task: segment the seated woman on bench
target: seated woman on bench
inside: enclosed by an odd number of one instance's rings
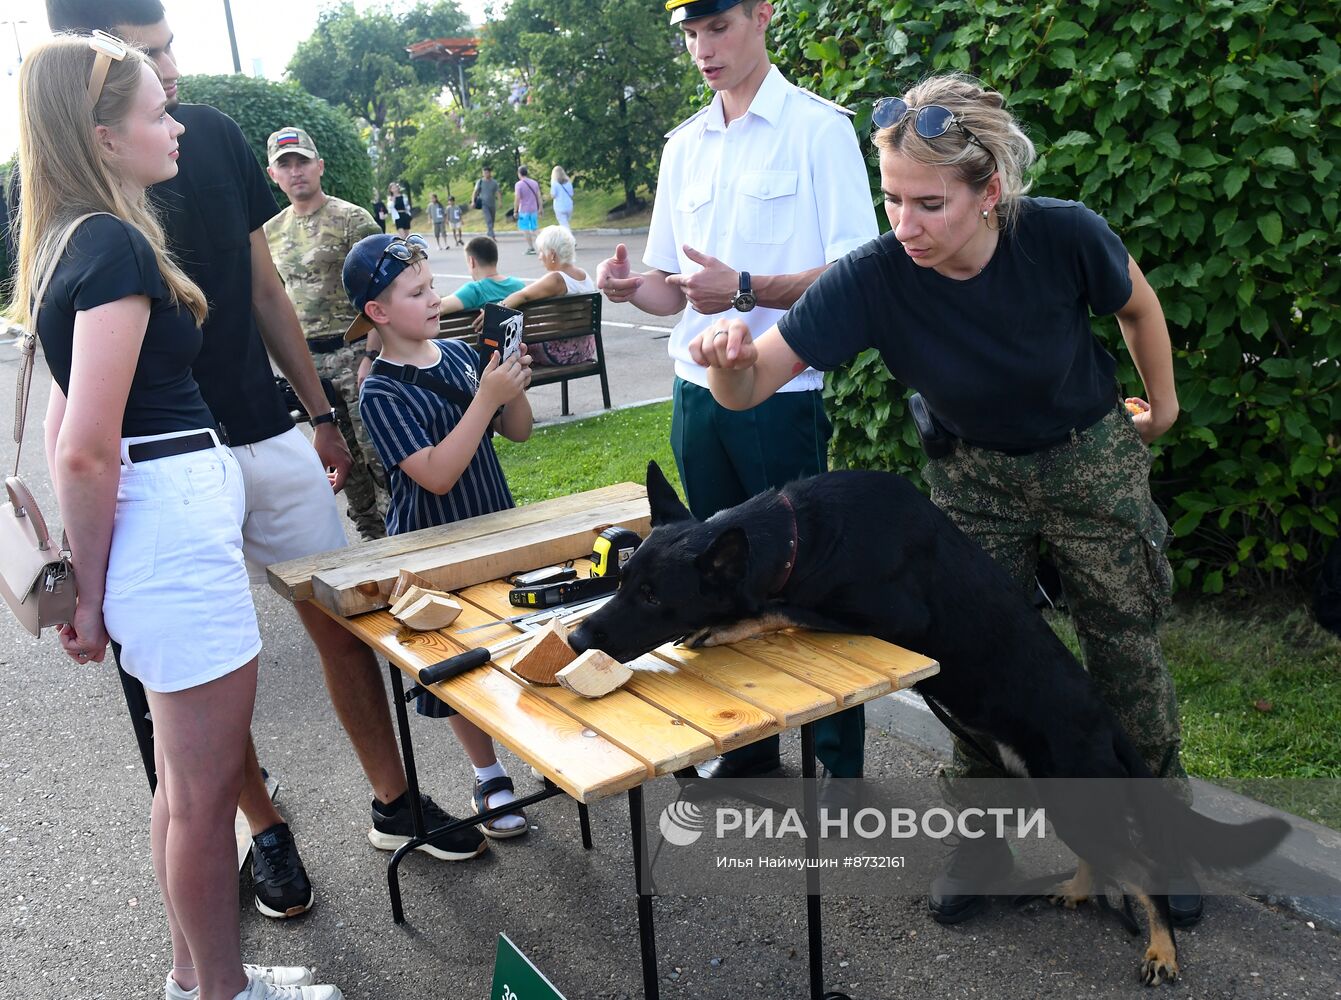
[[[540,231],[535,242],[538,258],[547,271],[545,275],[506,297],[501,304],[509,308],[521,309],[525,303],[568,295],[593,294],[596,290],[592,277],[574,264],[576,243],[571,231],[555,224]],[[595,337],[589,334],[527,345],[537,366],[567,366],[591,362],[596,358]]]

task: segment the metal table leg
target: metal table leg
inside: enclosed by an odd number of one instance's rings
[[[585,803],[579,802],[578,806],[582,843],[585,850],[592,850],[593,846],[588,808]]]
[[[818,869],[808,866],[806,870],[807,892],[807,916],[810,992],[811,1000],[849,1000],[847,995],[835,992],[826,993],[824,989],[821,897],[818,891]],[[804,783],[804,806],[806,817],[806,830],[817,833],[819,829],[815,742],[813,723],[806,723],[801,728],[802,754],[802,775]],[[819,855],[818,835],[806,837],[806,858],[814,861]]]
[[[638,786],[628,792],[635,878],[641,959],[645,1000],[659,1000],[659,984],[657,974],[657,960],[651,894],[644,894],[643,864],[646,851],[642,787]]]

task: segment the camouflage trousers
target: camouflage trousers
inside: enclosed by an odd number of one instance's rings
[[[348,515],[364,540],[385,537],[385,516],[388,500],[385,472],[359,415],[357,369],[362,356],[361,351],[352,347],[343,347],[333,352],[312,354],[319,375],[332,381],[345,404],[336,408],[338,425],[354,460],[344,488],[348,506]]]
[[[1045,542],[1062,579],[1086,669],[1154,774],[1175,780],[1179,795],[1187,795],[1187,777],[1180,760],[1180,727],[1173,681],[1162,653],[1156,629],[1172,594],[1172,572],[1165,553],[1167,522],[1150,495],[1151,453],[1120,406],[1086,430],[1072,432],[1071,440],[1031,455],[1011,456],[958,442],[952,455],[928,462],[923,472],[935,503],[1005,569],[1023,593],[1033,598],[1040,543]],[[1001,777],[1000,762],[989,760],[956,738],[953,761],[944,773],[947,779]]]

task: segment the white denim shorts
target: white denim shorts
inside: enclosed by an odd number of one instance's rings
[[[242,445],[232,449],[244,476],[246,514],[243,526],[243,543],[247,570],[252,583],[265,584],[267,565],[342,548],[349,544],[333,492],[314,447],[296,427],[251,445]]]
[[[104,621],[108,634],[122,646],[121,666],[151,690],[169,693],[204,684],[240,668],[259,653],[261,642],[242,552],[243,484],[238,464],[224,445],[132,464],[127,453],[131,444],[180,436],[167,434],[122,439],[122,464],[103,605]]]

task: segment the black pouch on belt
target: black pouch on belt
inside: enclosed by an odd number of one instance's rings
[[[908,399],[908,406],[923,448],[928,457],[932,459],[939,459],[947,456],[953,452],[957,438],[937,420],[926,401],[920,393],[915,393]]]

